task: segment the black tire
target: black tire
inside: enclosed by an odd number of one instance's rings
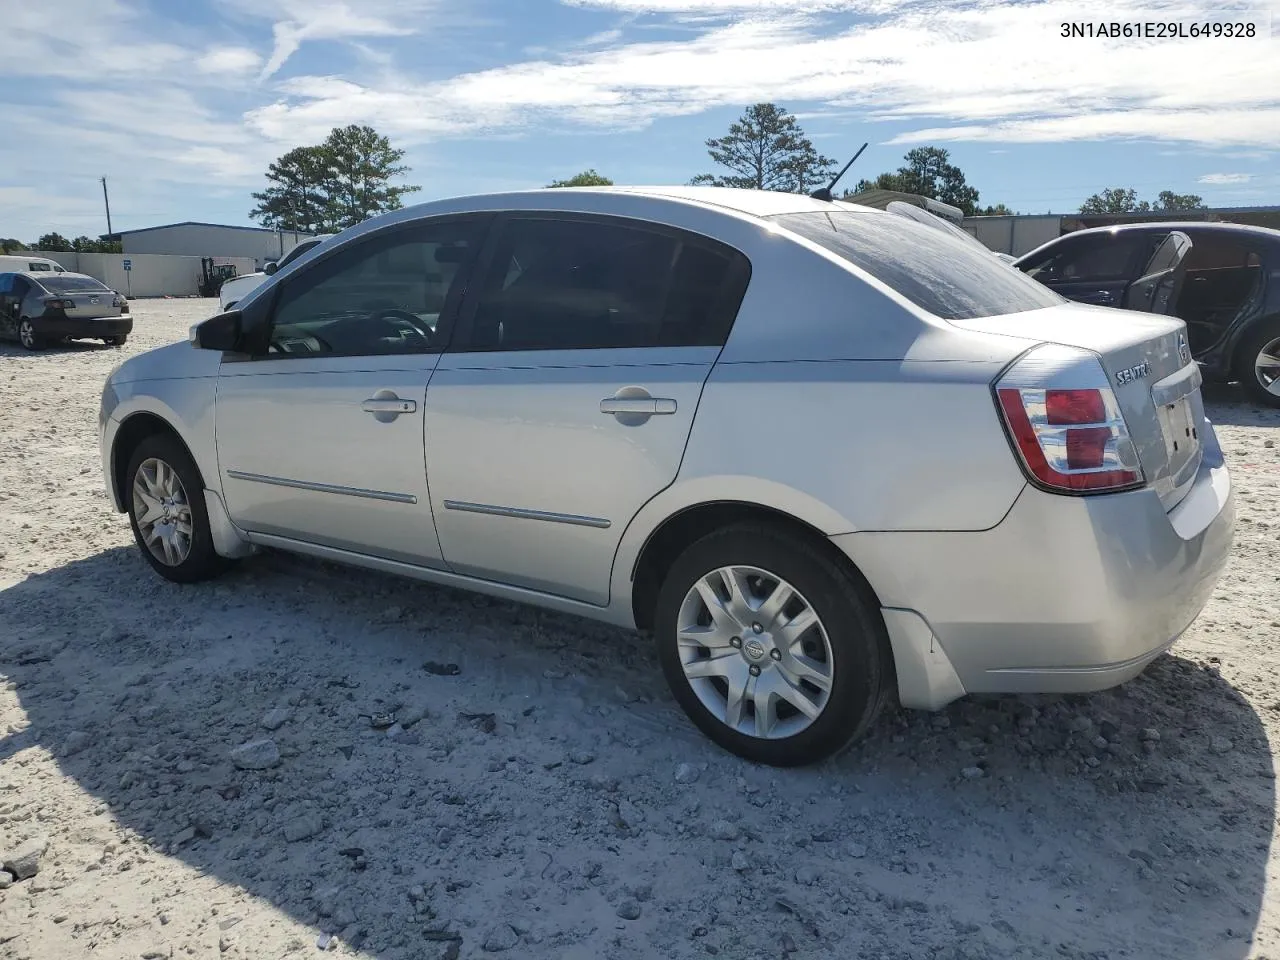
[[[856,741],[871,727],[887,699],[892,673],[887,633],[871,590],[855,576],[803,538],[775,525],[751,523],[731,526],[708,535],[689,546],[672,565],[659,592],[654,627],[659,659],[672,693],[690,719],[714,742],[749,761],[782,767],[808,765],[834,756]],[[794,734],[776,739],[760,738],[734,729],[708,709],[686,675],[677,638],[677,625],[686,596],[703,577],[720,568],[734,566],[756,567],[786,581],[799,592],[821,621],[831,649],[831,691],[824,707],[808,727]]]
[[[134,451],[126,472],[123,494],[137,545],[144,558],[161,576],[175,583],[189,584],[217,577],[228,569],[232,562],[217,554],[214,547],[204,495],[204,483],[197,467],[182,444],[169,434],[155,434],[145,438]],[[134,493],[138,470],[149,460],[161,461],[175,472],[181,485],[185,505],[189,510],[191,532],[188,552],[179,562],[171,564],[163,561],[152,552],[141,531],[137,514],[138,503]]]
[[[1276,341],[1280,340],[1280,319],[1272,319],[1259,324],[1245,335],[1239,348],[1236,374],[1250,400],[1258,404],[1273,407],[1280,407],[1280,395],[1270,392],[1260,379],[1256,367],[1256,361],[1266,347]]]
[[[104,343],[109,346],[123,346],[127,341],[127,336],[116,336],[104,338]]]
[[[29,351],[37,351],[43,349],[45,345],[45,339],[37,334],[31,320],[25,317],[20,320],[18,327],[18,339],[22,346]]]

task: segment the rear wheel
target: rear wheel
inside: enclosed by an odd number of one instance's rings
[[[229,566],[229,562],[215,551],[203,494],[204,486],[198,469],[185,449],[174,437],[154,434],[144,439],[133,453],[126,474],[126,502],[135,539],[144,557],[161,576],[178,583],[191,583],[218,576]]]
[[[1246,392],[1254,402],[1274,407],[1280,407],[1280,321],[1274,320],[1260,326],[1246,337],[1241,346],[1238,375]]]
[[[882,705],[890,673],[884,624],[867,590],[854,577],[809,543],[783,528],[745,523],[717,531],[694,543],[674,562],[659,595],[654,625],[659,657],[672,693],[693,722],[716,743],[747,760],[778,766],[797,766],[816,762],[840,752],[870,728]]]
[[[125,344],[127,340],[127,336],[115,336],[104,338],[104,343],[109,346],[120,346]]]
[[[23,317],[20,321],[18,330],[19,340],[23,347],[28,350],[33,351],[41,349],[44,345],[44,339],[37,333],[31,320]]]

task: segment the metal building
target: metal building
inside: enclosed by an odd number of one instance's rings
[[[309,234],[290,231],[279,231],[256,227],[226,225],[190,221],[179,223],[119,232],[102,239],[118,240],[122,245],[123,254],[157,254],[198,257],[237,258],[252,258],[259,269],[266,261],[279,259]]]

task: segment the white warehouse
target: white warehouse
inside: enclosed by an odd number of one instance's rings
[[[120,240],[124,255],[158,254],[195,257],[252,258],[259,269],[266,261],[278,259],[310,234],[290,231],[279,231],[256,227],[226,225],[190,221],[172,224],[118,232],[105,239]]]

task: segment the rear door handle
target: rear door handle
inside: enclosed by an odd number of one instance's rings
[[[398,414],[416,412],[416,401],[399,399],[371,399],[364,400],[361,408],[367,413],[393,413]]]

